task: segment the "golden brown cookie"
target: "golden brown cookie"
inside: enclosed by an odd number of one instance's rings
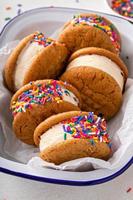
[[[16,136],[19,139],[25,143],[30,144],[34,144],[33,138],[33,134],[35,129],[39,123],[40,123],[45,119],[50,116],[57,113],[61,113],[67,111],[78,110],[79,112],[81,103],[80,100],[80,95],[78,91],[72,86],[61,81],[51,80],[42,80],[38,81],[32,82],[24,86],[16,92],[12,98],[11,103],[11,107],[14,118],[13,123],[13,129]]]
[[[7,85],[8,89],[14,92],[15,91],[24,85],[32,81],[44,79],[54,79],[58,77],[60,75],[64,68],[64,64],[66,60],[68,52],[67,49],[64,44],[60,44],[60,43],[50,38],[46,38],[42,33],[37,32],[26,37],[21,41],[13,51],[9,57],[5,65],[4,73],[4,77],[6,85]]]
[[[107,131],[106,125],[106,121],[101,117],[96,115],[92,112],[86,113],[88,112],[72,111],[66,112],[58,114],[48,118],[41,123],[35,130],[34,135],[34,140],[37,146],[39,144],[40,152],[40,156],[43,160],[57,164],[57,165],[67,161],[85,157],[91,157],[98,158],[106,160],[109,158],[111,152],[110,145],[110,140]]]
[[[74,16],[72,20],[64,25],[64,27],[59,35],[58,40],[59,42],[64,43],[65,43],[68,49],[71,53],[79,49],[86,47],[96,47],[103,48],[115,53],[119,53],[121,48],[121,42],[120,35],[113,23],[104,17],[99,15],[86,13],[87,14],[81,14]]]
[[[69,60],[69,63],[66,70],[62,76],[61,75],[61,80],[65,81],[71,84],[75,87],[80,91],[83,104],[82,105],[82,110],[87,111],[94,111],[97,115],[100,111],[106,119],[109,119],[115,115],[118,111],[121,105],[122,101],[122,92],[127,79],[128,73],[127,69],[125,65],[121,59],[115,54],[109,51],[99,48],[91,47],[89,48],[84,48],[72,54]]]

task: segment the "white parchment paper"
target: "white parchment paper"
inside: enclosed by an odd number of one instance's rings
[[[108,161],[104,161],[99,159],[91,158],[87,157],[87,158],[78,159],[64,163],[58,166],[52,163],[45,162],[40,158],[38,156],[39,149],[33,146],[27,145],[18,140],[15,136],[12,130],[12,116],[9,107],[11,96],[10,92],[6,89],[3,83],[2,73],[4,64],[5,64],[7,58],[11,52],[13,48],[17,45],[18,41],[13,41],[1,49],[0,50],[0,124],[2,131],[0,134],[2,141],[0,144],[3,150],[4,154],[9,156],[15,160],[19,162],[25,163],[31,167],[39,169],[40,168],[47,167],[56,169],[60,170],[81,171],[103,168],[108,169],[114,169],[120,167],[122,167],[125,162],[130,160],[133,155],[133,79],[128,79],[127,82],[125,92],[123,96],[123,103],[121,108],[119,112],[113,119],[108,122],[108,128],[109,132],[112,142],[112,147],[113,153],[111,157]]]

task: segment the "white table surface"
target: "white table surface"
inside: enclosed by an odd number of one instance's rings
[[[133,165],[127,171],[120,176],[111,181],[110,182],[95,186],[86,186],[82,187],[66,186],[50,184],[38,182],[12,176],[6,174],[0,173],[0,200],[41,200],[80,200],[78,199],[87,200],[133,200],[133,189],[129,192],[127,192],[128,188],[133,187]],[[108,6],[105,0],[19,0],[21,1],[13,0],[0,0],[0,30],[6,22],[5,18],[9,17],[11,18],[17,15],[18,9],[22,11],[38,7],[47,6],[74,7],[77,8],[82,8],[110,13],[115,14]],[[6,10],[6,6],[11,6],[11,10]],[[16,4],[22,4],[21,8]]]

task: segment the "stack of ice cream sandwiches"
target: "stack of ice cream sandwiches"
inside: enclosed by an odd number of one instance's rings
[[[17,138],[26,144],[39,146],[40,151],[40,156],[43,160],[57,164],[79,158],[88,157],[92,157],[107,160],[111,154],[111,145],[107,127],[106,121],[114,117],[121,107],[124,89],[128,74],[127,68],[120,57],[121,45],[121,38],[119,32],[112,22],[102,16],[87,13],[75,16],[61,28],[61,31],[58,36],[57,40],[46,37],[43,33],[37,32],[31,34],[22,39],[17,46],[12,52],[7,60],[4,69],[4,79],[6,87],[14,94],[11,100],[11,109],[13,116],[13,131]]]

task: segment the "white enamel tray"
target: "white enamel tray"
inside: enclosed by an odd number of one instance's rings
[[[100,169],[89,172],[75,172],[61,171],[50,169],[40,169],[39,171],[28,167],[26,165],[12,160],[3,153],[3,149],[4,139],[2,132],[1,125],[0,127],[0,171],[10,174],[31,179],[34,180],[59,184],[74,185],[90,185],[99,184],[110,180],[116,177],[125,171],[133,162],[133,157],[129,157],[124,159],[122,167],[115,170],[105,170]],[[22,38],[28,34],[37,30],[40,31],[45,32],[47,36],[51,34],[68,20],[72,18],[73,15],[85,12],[93,12],[91,11],[85,10],[61,8],[49,7],[39,8],[24,12],[24,13],[14,18],[9,22],[6,25],[3,29],[0,35],[0,48],[10,41],[17,40]],[[109,18],[118,28],[121,34],[122,38],[122,42],[123,46],[121,55],[126,63],[128,64],[129,68],[129,77],[133,77],[133,49],[132,51],[133,43],[133,25],[127,21],[121,18],[115,16],[109,15],[102,13],[98,13],[104,16]]]

